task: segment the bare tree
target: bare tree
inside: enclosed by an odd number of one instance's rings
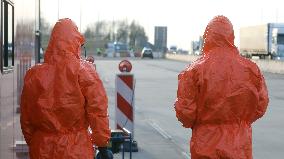
[[[146,46],[146,44],[148,40],[148,38],[143,27],[134,21],[132,21],[129,27],[129,43],[130,47],[137,49],[139,49],[144,48],[142,47]]]
[[[129,26],[128,22],[125,20],[121,21],[101,21],[88,25],[87,28],[84,33],[85,37],[85,38],[90,42],[95,44],[88,44],[90,45],[94,45],[95,48],[103,48],[108,42],[112,42],[116,41],[124,43],[128,43],[131,48],[136,49],[141,49],[145,46],[147,45],[148,39],[143,26],[134,21],[133,20]]]
[[[51,25],[45,18],[41,18],[41,46],[44,50],[45,49],[47,48],[51,33],[52,27],[51,29]]]
[[[127,21],[120,21],[119,23],[118,21],[118,26],[117,31],[116,40],[123,43],[127,43],[128,37],[128,33],[129,29],[128,29],[129,27],[127,23]]]

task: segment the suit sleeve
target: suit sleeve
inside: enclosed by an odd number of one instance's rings
[[[29,118],[32,114],[31,115],[28,105],[29,107],[28,101],[29,103],[29,99],[28,99],[30,95],[28,94],[29,92],[28,88],[28,84],[30,72],[27,72],[27,75],[26,75],[24,84],[21,96],[21,100],[20,107],[21,113],[20,120],[22,132],[24,136],[25,140],[29,146],[31,140],[34,129],[31,123]]]
[[[80,70],[79,79],[79,83],[86,102],[85,106],[87,118],[90,126],[92,130],[92,139],[95,145],[101,147],[106,146],[110,138],[109,120],[107,111],[108,107],[108,101],[106,93],[101,80],[93,67],[93,66],[86,65]]]
[[[263,76],[260,71],[259,69],[258,72],[258,81],[259,79],[257,91],[258,91],[258,103],[253,120],[253,122],[262,117],[265,113],[266,112],[269,100],[267,87],[265,81],[264,77]]]
[[[188,128],[192,128],[195,122],[196,118],[197,103],[196,102],[197,86],[195,80],[194,82],[193,70],[189,67],[188,69],[180,73],[178,77],[178,85],[177,96],[176,100],[175,105],[176,116],[181,123],[182,123],[184,127]]]

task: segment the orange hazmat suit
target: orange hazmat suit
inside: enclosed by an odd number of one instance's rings
[[[80,48],[84,41],[83,36],[79,33],[76,25],[69,19],[61,19],[55,25],[52,32],[48,47],[45,54],[44,63],[35,65],[26,74],[24,81],[24,85],[21,97],[21,124],[22,132],[29,147],[30,159],[94,159],[94,153],[93,144],[100,146],[106,146],[110,138],[109,121],[107,112],[108,102],[105,90],[101,81],[93,66],[91,64],[80,59]],[[88,127],[92,128],[92,135],[89,134]]]
[[[252,131],[251,124],[259,118],[263,116],[267,108],[269,99],[267,89],[264,78],[256,64],[240,56],[238,51],[234,44],[234,33],[232,24],[225,16],[218,16],[209,22],[203,36],[204,40],[204,44],[202,52],[202,57],[197,60],[178,75],[178,85],[177,98],[175,104],[176,116],[185,128],[192,128],[192,135],[190,143],[190,150],[192,159],[252,159]]]

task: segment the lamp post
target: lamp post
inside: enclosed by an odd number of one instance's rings
[[[38,26],[38,30],[36,31],[37,43],[38,46],[36,51],[36,55],[35,59],[36,58],[35,62],[38,63],[40,63],[40,60],[41,56],[40,58],[41,44],[41,0],[39,0],[38,3],[38,24],[39,22]]]
[[[61,0],[58,0],[58,21],[59,19],[59,14],[60,2],[59,1]]]
[[[80,1],[80,32],[83,30],[81,30],[82,16],[82,1]]]

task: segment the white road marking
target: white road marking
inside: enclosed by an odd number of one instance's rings
[[[111,81],[106,77],[104,79],[103,77],[103,81],[106,83],[109,83]]]
[[[175,143],[177,142],[173,140],[171,135],[169,134],[158,125],[158,124],[151,120],[149,120],[147,121],[150,126],[152,127],[161,135],[166,139],[170,140],[176,145],[178,145],[178,143]],[[185,152],[183,151],[181,152],[182,154],[185,158],[185,159],[189,159],[191,158],[190,155],[189,155]]]
[[[14,117],[13,120],[12,120],[6,123],[8,124],[4,125],[0,124],[0,128],[3,130],[4,130],[11,126],[17,122],[17,117]]]
[[[15,122],[11,121],[6,124],[8,128],[10,126]]]
[[[149,124],[160,134],[166,139],[167,139],[171,140],[172,138],[170,135],[157,124],[153,121],[148,121]]]
[[[4,125],[0,124],[0,128],[1,130],[5,130],[6,128]]]
[[[190,159],[190,157],[186,152],[182,152],[182,154],[186,159]]]

